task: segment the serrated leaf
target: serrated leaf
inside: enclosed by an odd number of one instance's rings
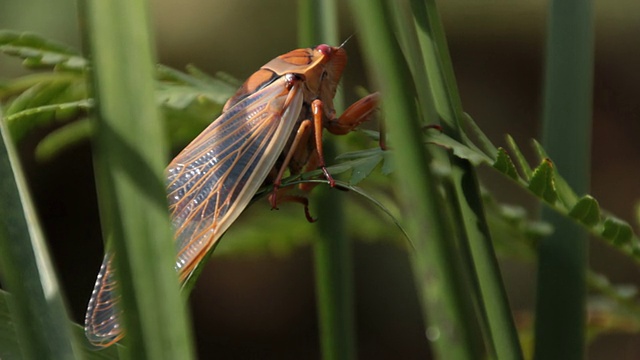
[[[532,175],[532,170],[523,154],[513,138],[507,134],[506,136],[506,140],[511,150],[512,154],[514,154],[519,167],[524,175],[526,181],[529,182]]]
[[[554,177],[554,172],[552,162],[548,159],[544,159],[540,165],[534,170],[528,186],[529,190],[550,204],[555,204],[558,197],[555,186]]]
[[[586,225],[592,227],[599,223],[600,219],[600,210],[599,205],[596,199],[589,195],[586,195],[579,200],[573,207],[570,211],[569,215],[574,218]]]
[[[79,71],[84,69],[87,65],[87,61],[76,51],[70,47],[46,39],[38,35],[31,33],[4,30],[0,32],[0,51],[8,55],[16,56],[22,58],[24,66],[31,68],[52,67]]]
[[[514,164],[509,156],[506,151],[506,150],[501,147],[497,149],[497,157],[494,163],[493,162],[493,167],[515,180],[519,179],[518,178],[518,174]]]
[[[555,184],[559,199],[567,208],[572,208],[577,203],[578,199],[577,195],[563,177],[558,173],[558,169],[554,167],[555,177]],[[541,159],[548,158],[548,155],[546,151],[538,141],[532,138],[533,145],[538,155]]]
[[[624,245],[630,243],[633,236],[633,231],[628,223],[620,219],[613,217],[609,217],[605,219],[603,226],[602,235],[606,239],[611,241],[617,246]]]

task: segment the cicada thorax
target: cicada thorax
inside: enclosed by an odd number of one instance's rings
[[[324,103],[323,122],[327,121],[335,115],[333,101],[339,80],[346,65],[347,56],[343,48],[320,45],[315,48],[296,49],[273,59],[249,77],[236,93],[228,100],[223,109],[225,111],[251,94],[269,85],[279,78],[288,74],[294,74],[302,78],[303,103],[294,132],[289,137],[285,150],[278,160],[274,169],[266,179],[266,183],[272,182],[276,176],[278,168],[282,166],[286,155],[291,150],[291,146],[297,134],[297,130],[302,122],[313,118],[311,105],[314,100],[319,99]],[[293,156],[287,165],[292,174],[300,173],[313,155],[315,150],[315,128],[301,135],[300,144],[295,150]]]

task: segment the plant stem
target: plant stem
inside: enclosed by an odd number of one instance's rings
[[[590,142],[593,57],[593,5],[591,0],[552,0],[550,4],[550,14],[548,26],[546,70],[545,75],[543,145],[570,186],[579,194],[587,193],[589,186]],[[558,358],[567,359],[584,359],[585,331],[587,247],[588,234],[572,221],[544,207],[541,218],[554,226],[555,233],[539,242],[539,254],[535,338],[535,358],[540,359]]]
[[[314,245],[314,257],[320,338],[323,359],[352,359],[356,357],[353,290],[353,276],[351,246],[345,225],[342,196],[336,191],[322,187],[314,198],[319,205],[318,220],[319,237]],[[313,1],[299,1],[300,11],[300,47],[307,47],[313,44],[326,43],[335,46],[338,42],[337,4],[335,0]],[[336,144],[328,139],[323,143],[326,160],[336,157]],[[343,100],[339,94],[335,98],[334,104],[339,111]]]
[[[397,171],[398,188],[406,212],[409,234],[414,242],[416,250],[412,258],[415,277],[428,329],[427,336],[432,342],[436,357],[450,359],[472,359],[478,356],[476,333],[467,323],[475,320],[472,301],[467,295],[466,282],[456,250],[457,234],[449,217],[450,209],[440,194],[439,189],[442,185],[440,178],[429,170],[433,156],[430,149],[425,149],[422,143],[422,122],[415,105],[416,91],[411,73],[393,34],[390,17],[392,13],[386,6],[391,4],[381,0],[351,0],[352,5],[359,27],[365,55],[372,61],[367,62],[378,83],[384,100],[383,112],[391,130],[389,136],[392,143]]]
[[[106,245],[116,251],[115,264],[124,318],[127,334],[126,340],[133,359],[189,359],[193,357],[192,338],[186,315],[185,306],[179,291],[177,274],[174,269],[175,247],[169,221],[163,177],[163,170],[167,162],[162,123],[156,104],[153,76],[154,72],[153,41],[150,33],[146,1],[115,0],[109,1],[85,0],[82,10],[89,32],[87,39],[91,53],[93,94],[97,104],[97,121],[95,145],[95,167],[102,223],[106,238],[112,237],[114,242]]]

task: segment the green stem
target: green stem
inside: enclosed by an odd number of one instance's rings
[[[450,179],[451,193],[456,194],[455,205],[457,210],[454,214],[457,223],[462,225],[461,248],[467,259],[463,263],[466,267],[477,302],[479,320],[483,327],[490,351],[499,359],[517,359],[522,357],[517,331],[514,324],[488,227],[480,194],[477,176],[473,167],[469,162],[451,156],[450,160],[452,166]],[[416,23],[423,56],[426,63],[436,108],[443,122],[444,131],[454,139],[463,141],[461,126],[464,114],[447,45],[445,32],[434,0],[419,1],[411,0],[412,7],[416,16]]]
[[[351,245],[346,231],[342,198],[336,190],[322,187],[314,198],[319,205],[318,218],[319,237],[314,246],[314,257],[320,338],[323,359],[352,359],[356,357],[353,290],[353,277]],[[321,43],[326,43],[334,46],[338,44],[337,4],[335,0],[313,1],[305,0],[299,2],[300,36],[299,42],[301,47],[306,47]],[[336,155],[336,147],[332,141],[324,141],[325,159],[333,159]],[[338,110],[342,105],[341,97],[337,95],[334,104]]]
[[[146,1],[114,0],[110,1],[84,0],[81,14],[88,25],[88,39],[92,62],[91,78],[97,106],[97,117],[95,145],[95,168],[102,222],[106,237],[112,237],[113,241],[106,245],[116,252],[115,263],[124,318],[120,320],[126,328],[126,340],[130,350],[130,357],[137,359],[189,359],[193,357],[190,328],[187,320],[184,303],[180,295],[177,275],[173,267],[175,260],[175,248],[169,222],[163,176],[163,170],[167,162],[161,117],[156,105],[153,77],[154,72],[153,41],[150,35]]]
[[[593,5],[591,0],[555,0],[550,2],[550,14],[548,28],[546,70],[545,77],[543,145],[570,186],[579,194],[587,193],[589,186],[590,142],[593,57]],[[540,359],[558,358],[569,359],[584,359],[585,336],[586,280],[588,238],[586,232],[570,220],[544,207],[541,217],[554,226],[555,233],[539,242],[539,253],[535,339],[535,358]]]
[[[457,233],[447,215],[451,211],[438,190],[442,185],[441,179],[429,170],[432,159],[431,149],[425,149],[422,143],[422,122],[415,105],[416,92],[411,74],[393,35],[390,17],[391,13],[382,0],[351,0],[359,27],[365,55],[372,60],[367,63],[378,82],[384,101],[383,110],[390,129],[389,136],[393,146],[399,193],[403,201],[410,236],[414,242],[416,251],[412,259],[417,286],[421,291],[421,301],[428,325],[427,336],[432,342],[437,357],[449,359],[472,359],[478,356],[476,335],[468,321],[475,321],[472,300],[467,296],[466,283],[456,250]]]
[[[61,291],[28,190],[18,157],[5,122],[0,111],[0,169],[0,273],[3,285],[11,292],[8,303],[16,329],[22,354],[12,354],[15,358],[38,359],[66,359],[79,358],[78,347],[70,329],[70,325]]]

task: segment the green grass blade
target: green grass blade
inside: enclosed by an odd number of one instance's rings
[[[351,245],[346,229],[343,200],[338,191],[322,186],[313,198],[318,205],[318,238],[314,245],[314,260],[321,348],[323,359],[355,359],[356,347],[353,290],[353,273]],[[299,41],[300,47],[307,47],[322,43],[326,43],[336,47],[339,43],[337,2],[333,0],[313,1],[299,1],[299,26],[300,32]],[[333,159],[337,152],[333,139],[327,139],[324,143],[325,159]],[[333,102],[338,112],[342,109],[342,100],[339,92]]]
[[[432,342],[436,355],[441,358],[454,359],[472,359],[478,356],[474,330],[467,324],[474,319],[471,300],[466,293],[465,280],[455,246],[457,236],[448,217],[448,207],[438,193],[439,180],[430,170],[429,165],[433,157],[422,145],[422,123],[414,102],[416,92],[408,66],[393,35],[391,13],[382,0],[351,0],[365,54],[370,60],[368,64],[378,83],[383,97],[383,111],[389,124],[389,137],[393,145],[400,192],[404,206],[410,215],[406,217],[408,232],[416,248],[413,258],[414,271],[423,309],[428,323],[427,336]]]
[[[0,133],[2,141],[0,145],[0,268],[3,285],[14,295],[9,303],[18,339],[21,346],[22,356],[26,359],[63,359],[80,358],[75,340],[70,330],[70,325],[61,292],[37,218],[19,162],[18,157],[11,140],[4,119],[0,117]],[[12,354],[18,359],[21,354]]]
[[[150,35],[146,1],[116,0],[112,1],[86,0],[81,11],[90,31],[86,35],[93,63],[92,82],[97,108],[96,135],[95,142],[96,176],[103,227],[113,239],[111,246],[117,253],[116,264],[125,315],[123,320],[127,333],[126,342],[134,359],[188,359],[193,357],[190,328],[187,320],[184,303],[179,291],[177,275],[173,268],[175,253],[169,222],[162,170],[167,162],[161,118],[156,105],[153,78],[154,71],[153,40]]]
[[[546,70],[545,76],[543,145],[570,186],[580,195],[585,194],[589,188],[590,133],[593,60],[593,2],[588,0],[550,1],[550,12],[548,28]],[[536,359],[562,358],[567,359],[584,359],[585,335],[585,311],[587,251],[587,233],[571,220],[545,208],[541,217],[555,227],[555,233],[540,242],[536,309],[535,354]]]
[[[456,199],[456,223],[464,227],[461,248],[468,251],[469,261],[465,261],[474,291],[477,297],[480,321],[486,330],[484,331],[490,351],[498,358],[513,359],[521,358],[522,354],[517,334],[506,295],[484,212],[476,173],[470,163],[456,158],[451,158],[452,169],[450,179],[453,193],[457,194]],[[465,119],[449,54],[444,29],[434,0],[421,1],[413,0],[411,2],[415,17],[418,36],[428,72],[436,108],[443,121],[444,132],[459,141],[465,141],[461,129]]]

